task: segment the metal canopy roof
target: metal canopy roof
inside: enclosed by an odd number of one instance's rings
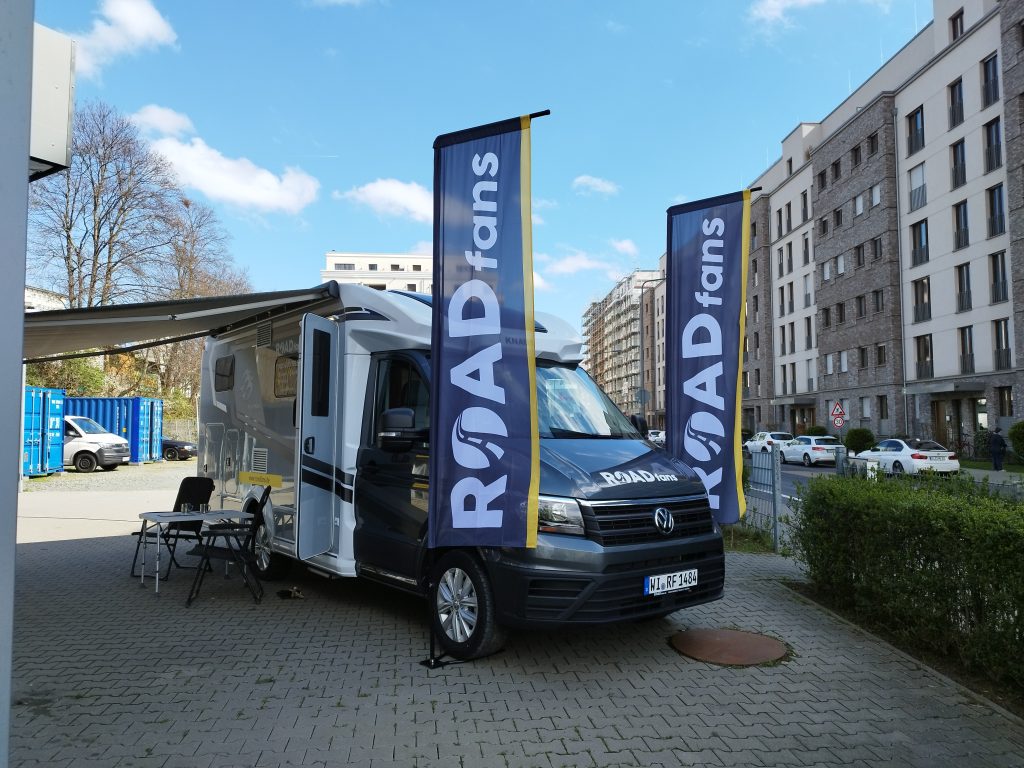
[[[310,289],[106,306],[101,307],[25,313],[23,355],[25,362],[108,354],[117,346],[123,351],[220,333],[233,328],[305,306],[339,299],[338,284],[332,281]]]

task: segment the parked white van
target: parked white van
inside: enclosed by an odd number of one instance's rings
[[[427,548],[431,329],[430,296],[333,283],[324,302],[216,333],[206,340],[201,375],[198,473],[216,481],[211,506],[254,513],[254,554],[261,579],[280,578],[296,560],[324,575],[368,578],[428,597],[435,632],[445,652],[461,659],[482,656],[501,648],[505,628],[595,624],[655,617],[721,598],[724,579],[723,544],[701,481],[689,467],[651,445],[581,368],[582,339],[568,323],[549,315],[536,314],[537,394],[541,460],[538,541],[536,549],[485,547],[434,550]],[[260,509],[259,498],[269,485],[269,501]]]
[[[123,464],[128,464],[130,456],[129,443],[125,438],[113,434],[89,417],[68,415],[64,417],[64,439],[63,462],[65,466],[73,466],[80,472],[92,472],[97,466],[107,470],[114,470]]]

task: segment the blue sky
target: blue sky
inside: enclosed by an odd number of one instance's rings
[[[819,121],[931,19],[929,0],[521,0],[498,2],[437,0],[36,0],[36,21],[77,39],[77,101],[99,99],[136,118],[156,149],[169,157],[184,188],[213,207],[230,236],[235,261],[247,268],[256,291],[315,286],[328,250],[394,253],[430,252],[433,140],[439,134],[545,109],[553,114],[533,122],[533,195],[536,309],[559,314],[578,327],[586,305],[635,268],[654,269],[665,246],[665,210],[671,205],[742,189],[779,157],[781,139],[801,121]]]

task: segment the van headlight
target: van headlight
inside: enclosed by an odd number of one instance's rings
[[[582,515],[578,504],[575,500],[570,498],[552,497],[540,495],[538,501],[538,530],[542,532],[584,536],[584,527]]]

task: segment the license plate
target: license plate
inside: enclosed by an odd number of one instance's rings
[[[653,596],[687,589],[697,585],[698,581],[698,569],[692,569],[679,572],[649,576],[645,579],[644,594]]]
[[[931,456],[929,457],[930,461],[945,461],[947,457],[941,456]]]

